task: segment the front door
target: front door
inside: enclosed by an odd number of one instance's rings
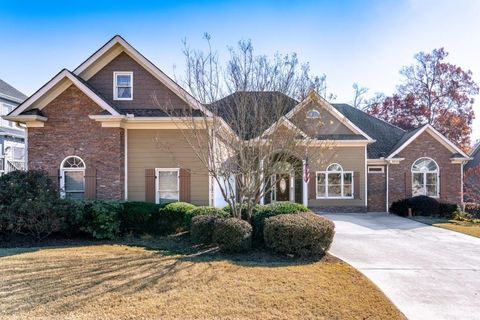
[[[279,174],[278,176],[277,174],[276,185],[276,201],[289,201],[290,199],[290,178],[289,174]]]

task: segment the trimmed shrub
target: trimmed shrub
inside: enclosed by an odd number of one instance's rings
[[[466,212],[470,214],[477,219],[480,218],[480,204],[478,203],[466,203],[465,206],[465,212]]]
[[[40,240],[55,232],[61,231],[65,224],[65,219],[63,213],[56,209],[58,198],[57,194],[51,180],[45,172],[31,170],[33,171],[17,171],[11,172],[0,177],[0,232],[14,234],[21,234],[31,236],[37,240]]]
[[[81,229],[91,234],[95,239],[113,239],[117,237],[120,232],[120,215],[123,210],[123,206],[122,203],[116,201],[98,200],[91,201],[85,201],[84,206],[84,218],[85,220],[84,225]]]
[[[408,202],[409,206],[412,208],[412,212],[416,215],[425,216],[439,215],[439,203],[436,199],[426,196],[416,196],[409,199]]]
[[[449,219],[454,217],[458,207],[456,204],[439,202],[439,215],[446,218],[450,218]]]
[[[425,216],[429,216],[443,214],[440,210],[440,203],[436,199],[426,196],[416,196],[411,198],[394,201],[390,207],[389,211],[398,215],[403,216],[408,216],[408,208],[412,208],[412,214],[416,215]],[[442,208],[446,209],[451,210],[450,205],[446,203]]]
[[[222,217],[227,217],[229,216],[227,212],[221,209],[213,207],[207,206],[200,206],[192,209],[187,212],[187,219],[189,219],[191,224],[192,219],[196,216],[201,215],[213,216]]]
[[[196,243],[207,244],[211,244],[212,240],[213,233],[215,220],[218,219],[218,216],[212,215],[197,215],[192,218],[191,223],[190,232],[191,240]]]
[[[274,252],[284,254],[292,254],[298,256],[308,257],[317,256],[323,256],[329,248],[333,240],[334,234],[334,223],[328,219],[312,213],[301,213],[297,214],[289,214],[279,215],[266,219],[265,223],[264,236],[266,246]]]
[[[174,202],[168,204],[162,208],[158,210],[158,215],[155,215],[154,220],[155,229],[158,233],[163,234],[168,234],[186,230],[189,228],[191,216],[187,213],[191,210],[195,208],[195,206],[189,203],[183,202]]]
[[[221,251],[228,252],[240,252],[249,250],[251,246],[252,227],[249,223],[243,220],[235,218],[217,218],[214,222],[214,228],[212,238],[213,242],[218,245]]]
[[[409,206],[408,203],[408,199],[401,199],[403,200],[393,201],[389,209],[389,212],[396,214],[400,216],[408,216],[408,210]]]
[[[261,205],[257,206],[252,217],[253,235],[254,244],[259,245],[263,244],[264,237],[263,232],[265,220],[270,217],[282,214],[295,214],[303,212],[309,212],[308,208],[300,204],[289,202],[276,202],[271,204],[265,205]]]
[[[163,206],[164,205],[145,202],[135,201],[129,202],[123,202],[123,210],[120,217],[121,221],[121,228],[122,232],[127,233],[131,232],[137,234],[141,234],[153,232],[155,231],[152,222],[154,217]]]

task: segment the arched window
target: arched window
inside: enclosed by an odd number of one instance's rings
[[[316,176],[317,188],[317,198],[353,198],[353,172],[349,171],[344,171],[341,165],[336,163],[333,163],[328,166],[326,171],[322,172],[317,172]]]
[[[309,110],[306,114],[306,118],[309,119],[315,119],[320,118],[320,112],[317,110],[315,109],[311,109],[313,110]]]
[[[61,196],[65,198],[78,199],[83,199],[85,194],[85,169],[86,167],[84,161],[80,157],[74,156],[69,156],[62,161],[60,168],[60,190]]]
[[[414,162],[411,169],[412,175],[412,196],[424,195],[432,197],[439,197],[439,168],[437,164],[432,158],[420,158]]]

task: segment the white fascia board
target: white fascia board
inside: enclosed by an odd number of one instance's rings
[[[303,108],[310,102],[317,102],[322,106],[329,112],[338,120],[345,125],[350,129],[355,132],[364,136],[368,141],[374,142],[374,139],[373,139],[359,128],[352,122],[340,112],[334,108],[331,104],[322,97],[312,90],[306,98],[285,115],[286,118],[289,119]]]
[[[13,116],[19,116],[23,112],[33,105],[36,101],[45,95],[48,94],[51,89],[63,79],[67,78],[84,93],[96,103],[105,110],[109,112],[114,115],[119,115],[117,111],[115,110],[89,88],[79,80],[67,70],[65,68],[45,85],[39,90],[31,96],[23,103],[16,108],[10,115]]]
[[[411,137],[403,144],[389,155],[386,159],[393,159],[396,154],[400,153],[404,149],[419,136],[424,132],[428,130],[430,134],[440,142],[449,149],[453,152],[457,152],[463,156],[463,157],[468,158],[466,154],[443,135],[434,128],[429,124],[427,124]]]

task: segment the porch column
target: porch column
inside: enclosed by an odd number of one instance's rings
[[[264,203],[264,199],[265,195],[264,190],[265,185],[263,169],[263,165],[264,161],[262,160],[260,160],[260,189],[263,194],[260,199],[260,204],[263,205]]]
[[[306,168],[307,164],[306,159],[303,159],[302,162],[302,202],[304,206],[308,206],[308,184],[306,181]]]

